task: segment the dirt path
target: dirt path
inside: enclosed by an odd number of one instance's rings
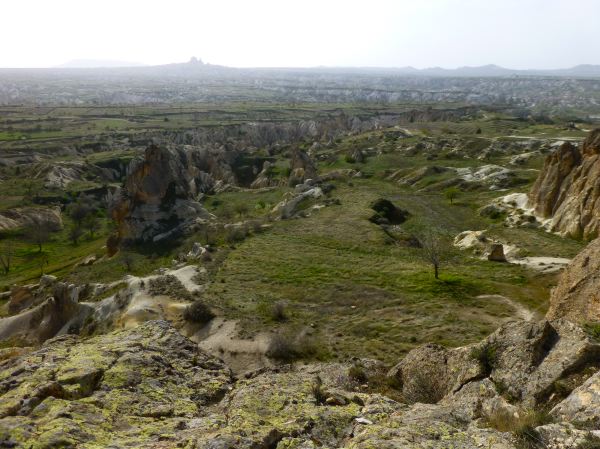
[[[235,374],[252,371],[272,364],[265,355],[270,341],[268,334],[259,334],[255,337],[251,339],[239,339],[237,332],[237,321],[233,320],[226,320],[218,316],[207,325],[197,330],[189,332],[192,329],[184,329],[183,333],[194,342],[198,343],[198,347],[224,360]]]
[[[526,308],[522,305],[515,301],[507,297],[501,295],[493,294],[491,295],[481,295],[476,298],[481,299],[486,299],[493,300],[507,304],[511,306],[515,310],[517,317],[523,320],[528,321],[533,320],[536,316],[536,312],[530,310]]]

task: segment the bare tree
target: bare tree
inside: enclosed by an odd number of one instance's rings
[[[129,252],[121,252],[120,259],[121,264],[123,265],[127,272],[131,272],[133,268],[134,263],[134,259],[131,253]]]
[[[40,268],[40,276],[44,276],[44,267],[49,264],[49,257],[47,254],[43,253],[38,256],[37,261],[38,265]]]
[[[83,235],[83,231],[80,226],[75,223],[71,226],[71,227],[69,231],[69,238],[72,242],[74,245],[78,245],[79,239]]]
[[[420,244],[420,255],[422,259],[433,267],[435,279],[439,279],[439,272],[441,265],[447,261],[449,254],[449,244],[445,235],[441,231],[430,228],[418,234],[417,238]]]
[[[1,265],[5,275],[7,275],[11,268],[12,261],[14,254],[14,245],[12,241],[5,241],[0,248],[0,265]]]
[[[43,245],[50,240],[50,235],[53,224],[49,220],[41,218],[41,219],[33,221],[33,222],[25,226],[24,232],[26,239],[38,246],[39,250],[38,252],[42,253]]]
[[[90,236],[90,238],[94,238],[95,232],[97,232],[100,228],[100,222],[98,217],[95,213],[91,213],[86,216],[84,220],[83,225],[88,231]]]

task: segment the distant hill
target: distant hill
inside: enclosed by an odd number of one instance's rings
[[[113,60],[80,59],[74,59],[55,67],[58,68],[114,68],[137,67],[142,67],[147,65],[139,63],[134,62]]]
[[[311,67],[257,67],[239,68],[209,64],[194,57],[188,62],[157,65],[146,65],[134,62],[110,60],[78,59],[70,61],[53,69],[108,69],[112,73],[125,73],[133,75],[168,76],[180,77],[213,76],[221,77],[252,76],[262,76],[270,74],[304,74],[365,75],[427,77],[504,77],[527,76],[570,77],[600,77],[600,65],[584,64],[562,69],[511,69],[492,64],[480,66],[466,66],[453,69],[438,67],[419,69],[410,66],[402,67],[329,67],[325,66]]]

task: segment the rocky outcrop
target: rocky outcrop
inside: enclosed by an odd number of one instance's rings
[[[537,215],[545,219],[551,219],[549,230],[574,237],[592,238],[598,235],[600,228],[600,129],[596,129],[590,133],[579,149],[567,141],[553,153],[547,157],[541,172],[529,194],[530,205],[534,208]]]
[[[600,239],[596,239],[574,258],[562,274],[559,282],[552,292],[547,317],[551,319],[563,317],[576,322],[600,321]]]
[[[309,179],[315,180],[317,177],[317,166],[307,153],[301,150],[296,150],[292,155],[290,163],[290,171],[291,169],[289,180],[290,185],[300,184]]]
[[[84,340],[72,335],[66,335],[47,342],[40,350],[5,362],[0,365],[0,443],[3,447],[177,447],[173,443],[174,435],[185,429],[209,430],[224,420],[225,416],[211,416],[209,406],[221,399],[227,390],[230,380],[229,370],[218,360],[198,350],[197,346],[179,334],[165,322],[153,321],[130,330]]]
[[[111,206],[111,214],[117,226],[117,239],[110,244],[114,248],[116,240],[122,243],[156,241],[180,235],[200,222],[204,222],[213,218],[198,201],[200,193],[212,191],[216,182],[211,172],[219,172],[221,179],[226,178],[226,168],[221,166],[205,152],[188,146],[173,148],[154,146],[147,148],[144,160],[133,167],[120,194]],[[210,167],[213,162],[216,166]]]
[[[19,314],[0,319],[0,340],[18,341],[30,344],[40,343],[62,332],[69,332],[72,327],[76,330],[91,312],[91,307],[79,303],[79,297],[82,287],[59,282],[52,286],[51,294],[47,294],[44,289],[34,290],[30,288],[26,290],[16,289],[14,293],[16,298],[22,297],[20,307],[14,310],[22,311]],[[25,311],[27,306],[33,306]]]
[[[12,231],[23,227],[40,224],[47,226],[50,231],[58,231],[62,229],[63,225],[60,208],[23,207],[21,208],[16,208],[0,211],[0,231]]]
[[[148,321],[139,326],[84,340],[69,334],[47,341],[40,350],[19,350],[0,364],[0,443],[5,447],[174,447],[244,449],[374,449],[477,449],[484,448],[517,449],[534,440],[546,448],[573,448],[595,437],[588,429],[600,419],[597,365],[599,344],[574,324],[559,320],[537,323],[509,322],[481,343],[451,350],[432,343],[413,350],[388,374],[393,382],[382,382],[381,364],[368,360],[355,360],[351,363],[316,363],[257,370],[235,380],[224,363],[204,352],[164,321]],[[524,426],[498,430],[494,416],[517,420],[550,405],[553,423],[531,420]]]

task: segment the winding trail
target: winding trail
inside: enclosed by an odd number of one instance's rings
[[[515,311],[517,316],[521,319],[525,321],[532,321],[536,316],[536,312],[528,309],[519,303],[507,297],[500,295],[494,294],[489,295],[481,295],[476,297],[479,299],[488,299],[493,300],[507,304],[511,306]]]

